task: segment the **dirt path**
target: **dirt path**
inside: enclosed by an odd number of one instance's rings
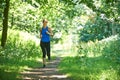
[[[71,80],[66,77],[68,76],[59,73],[57,67],[60,61],[60,58],[55,58],[57,59],[52,60],[49,62],[47,64],[46,68],[39,68],[29,69],[22,73],[23,77],[23,80]]]

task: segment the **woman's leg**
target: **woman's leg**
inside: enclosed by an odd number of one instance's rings
[[[51,58],[50,51],[50,42],[47,42],[47,43],[46,47],[48,60],[52,59]]]
[[[41,42],[40,45],[42,50],[43,56],[42,55],[43,59],[43,67],[45,67],[46,63],[45,57],[46,59],[46,54],[45,43]]]

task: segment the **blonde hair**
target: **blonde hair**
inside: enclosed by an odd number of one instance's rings
[[[48,22],[47,19],[43,19],[43,24],[45,21]]]

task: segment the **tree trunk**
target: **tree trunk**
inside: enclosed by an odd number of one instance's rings
[[[111,22],[107,21],[106,30],[107,33],[106,34],[107,38],[109,36],[111,36],[112,32],[110,27],[110,23]]]
[[[4,47],[6,43],[7,37],[8,24],[8,17],[9,5],[10,0],[5,0],[6,4],[6,5],[4,9],[3,18],[4,16],[3,21],[3,29],[2,33],[1,46]]]
[[[11,23],[11,27],[13,27],[14,23],[14,19],[13,21],[14,17],[13,13],[12,12]]]
[[[117,34],[116,29],[116,23],[114,21],[112,24],[112,35],[116,35]]]

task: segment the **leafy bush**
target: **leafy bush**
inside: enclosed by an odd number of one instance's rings
[[[26,32],[23,32],[11,30],[8,32],[8,37],[5,50],[4,51],[4,55],[5,53],[6,57],[14,57],[12,58],[17,57],[21,59],[25,58],[23,59],[32,58],[33,57],[34,58],[39,56],[40,58],[39,54],[40,55],[39,40],[40,39],[36,40],[37,38],[33,36]],[[8,52],[9,50],[9,54]]]
[[[87,42],[91,40],[91,41],[100,40],[101,40],[110,36],[113,34],[113,27],[115,29],[114,33],[115,32],[114,34],[116,34],[120,32],[120,28],[118,27],[119,25],[119,23],[110,22],[110,21],[106,19],[102,19],[102,18],[98,16],[96,17],[94,22],[89,21],[85,24],[83,29],[81,30],[79,34],[80,40],[80,41],[84,41]]]
[[[110,46],[106,46],[102,52],[103,52],[103,56],[107,57],[110,61],[113,61],[117,63],[120,63],[120,50],[119,52],[120,48],[120,38],[119,40],[113,41],[112,41],[109,43],[107,44]]]
[[[78,56],[81,56],[82,55],[87,57],[92,56],[90,57],[104,56],[111,58],[115,57],[113,58],[116,59],[119,57],[120,57],[120,52],[119,51],[120,47],[119,43],[120,45],[120,40],[117,35],[116,36],[112,36],[108,38],[104,39],[101,41],[96,41],[94,42],[90,41],[87,43],[82,43],[84,42],[79,43],[78,50]]]

